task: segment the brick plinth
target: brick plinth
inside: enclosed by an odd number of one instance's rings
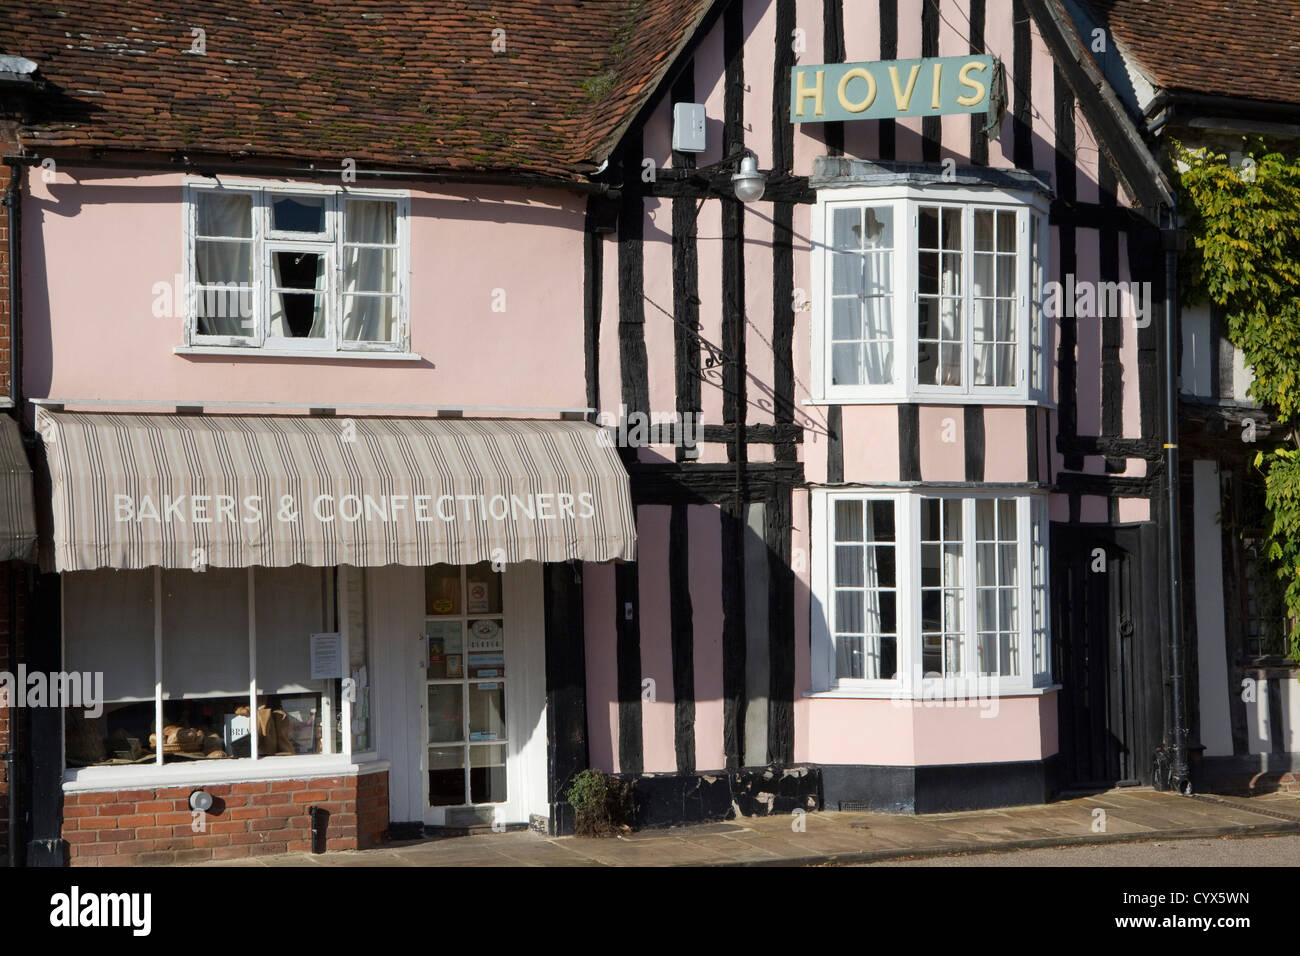
[[[358,775],[205,785],[201,786],[214,797],[214,805],[204,816],[198,830],[188,803],[193,786],[64,794],[63,834],[73,866],[166,865],[311,850],[310,805],[328,810],[327,851],[364,849],[381,843],[388,826],[388,774],[382,771]]]

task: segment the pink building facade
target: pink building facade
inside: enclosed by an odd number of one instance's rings
[[[615,92],[602,139],[563,175],[374,158],[302,161],[290,146],[260,154],[64,142],[67,126],[33,121],[22,138],[22,411],[48,465],[38,620],[64,669],[104,674],[104,711],[46,730],[38,831],[49,860],[158,863],[366,845],[426,827],[527,826],[570,832],[569,782],[588,767],[630,780],[640,826],[822,808],[933,812],[1046,801],[1058,789],[1131,781],[1178,786],[1165,767],[1164,614],[1163,262],[1157,213],[1168,183],[1097,84],[1069,20],[1021,0],[843,3],[833,0],[677,3],[680,25],[648,24],[638,93]],[[795,72],[830,66],[985,57],[985,113],[900,107],[898,118],[820,121]],[[302,516],[291,530],[239,509],[284,493]],[[766,178],[761,199],[741,202],[731,179],[746,152]],[[682,103],[703,111],[702,148],[675,148]],[[215,809],[195,811],[196,790],[215,798]]]

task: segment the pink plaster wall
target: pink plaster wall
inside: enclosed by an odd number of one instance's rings
[[[844,479],[848,482],[898,481],[899,477],[898,412],[896,405],[849,405],[842,408]]]
[[[53,184],[31,175],[24,205],[24,365],[26,391],[33,396],[174,400],[236,399],[279,402],[584,407],[582,249],[585,202],[575,195],[556,191],[459,190],[411,186],[411,344],[424,361],[411,362],[176,355],[172,350],[183,343],[183,307],[168,317],[154,318],[155,283],[171,284],[183,270],[182,178],[179,174],[127,175],[74,169],[61,170]],[[505,290],[506,312],[491,311],[495,289]],[[506,232],[515,254],[502,254]]]
[[[922,479],[928,481],[961,481],[965,479],[964,411],[962,407],[922,405],[919,411],[920,466]]]
[[[642,695],[643,765],[645,772],[671,772],[676,770],[672,645],[670,616],[671,608],[668,567],[670,506],[647,505],[638,507],[638,584],[639,588],[641,675],[654,681],[653,700],[645,700],[644,683]]]
[[[721,567],[718,557],[721,553],[721,510],[716,506],[693,505],[688,507],[688,532],[692,546],[692,560],[690,570],[690,593],[693,610],[694,650],[695,732],[696,767],[703,770],[724,768],[726,764],[723,737],[723,715]]]
[[[583,564],[584,646],[586,661],[587,713],[590,763],[593,768],[613,772],[618,772],[618,710],[614,570],[612,564]]]
[[[809,730],[807,760],[818,763],[905,766],[1008,762],[1044,759],[1057,751],[1056,695],[1050,694],[969,701],[906,701],[841,698],[814,698],[807,701]]]
[[[985,440],[984,477],[986,481],[997,482],[1029,481],[1025,429],[1025,410],[1021,408],[986,407],[983,411]]]

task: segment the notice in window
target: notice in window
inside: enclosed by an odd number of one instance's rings
[[[342,645],[340,632],[310,634],[311,679],[316,680],[327,680],[343,677]]]

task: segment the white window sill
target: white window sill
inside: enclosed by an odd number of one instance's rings
[[[1020,396],[955,394],[951,396],[933,393],[901,393],[886,396],[815,398],[801,400],[801,405],[810,407],[860,405],[930,405],[945,406],[970,404],[988,406],[1026,407],[1040,407],[1051,410],[1057,409],[1056,403],[1047,399]]]
[[[389,770],[389,762],[370,759],[373,755],[355,755],[359,760],[350,760],[340,755],[305,755],[300,757],[267,757],[255,761],[248,759],[226,759],[187,763],[109,766],[78,768],[65,771],[62,787],[65,792],[108,791],[122,789],[143,789],[300,779],[336,776],[348,776]]]
[[[274,359],[291,358],[304,358],[334,361],[404,361],[413,362],[424,361],[421,355],[411,352],[355,350],[345,351],[302,349],[293,350],[222,346],[178,346],[173,349],[174,354],[196,356],[211,355]]]
[[[1061,690],[1063,685],[1053,684],[1035,687],[1018,687],[999,692],[986,692],[986,688],[980,688],[979,693],[963,696],[945,696],[939,687],[931,693],[924,690],[919,694],[868,688],[853,688],[847,687],[816,691],[806,691],[801,695],[806,699],[845,699],[892,700],[901,703],[935,704],[947,701],[958,702],[965,700],[975,701],[999,698],[1034,697]]]

